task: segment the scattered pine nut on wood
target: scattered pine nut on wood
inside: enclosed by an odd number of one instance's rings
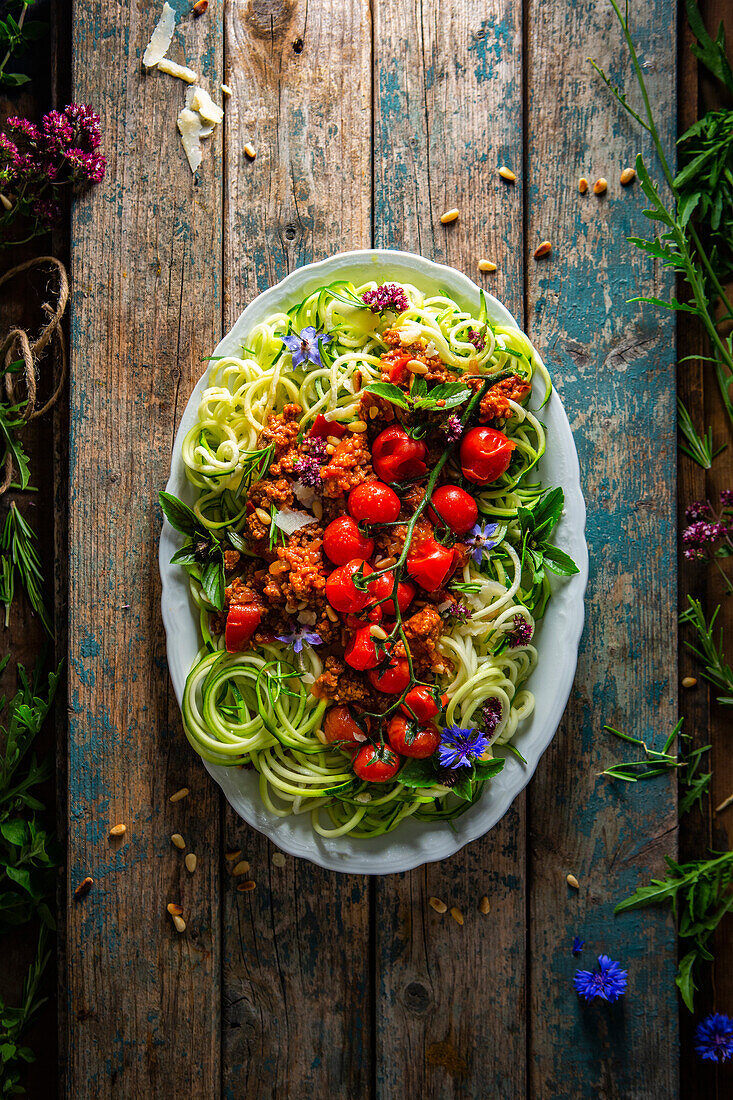
[[[485,896],[480,899],[479,908],[480,912],[485,915],[490,912],[490,902],[487,896]]]
[[[172,919],[177,932],[182,933],[186,930],[186,923],[182,917],[177,914],[173,914]]]
[[[235,850],[230,850],[225,853],[225,860],[230,861],[237,860],[241,855],[242,849],[237,849]]]
[[[252,880],[248,880],[244,882],[237,885],[237,892],[248,892],[253,891],[256,887],[256,882]]]
[[[92,877],[86,876],[76,888],[74,892],[74,896],[75,900],[80,900],[88,894],[94,882]]]
[[[181,915],[183,911],[183,907],[176,903],[171,902],[166,906],[168,913],[172,916]]]
[[[0,194],[0,202],[6,211],[10,211],[13,207],[11,200],[4,194]]]
[[[681,680],[682,687],[687,689],[695,687],[697,685],[697,681],[696,677],[690,676],[686,676]]]
[[[114,826],[110,829],[110,836],[114,837],[123,836],[126,831],[126,825],[121,823]]]
[[[505,166],[501,166],[498,170],[499,175],[504,179],[509,182],[515,182],[517,177],[515,173],[512,170]]]
[[[244,860],[237,863],[232,869],[232,876],[236,877],[237,876],[248,873],[250,869],[250,865],[248,861]]]
[[[716,807],[714,811],[716,814],[721,812],[733,803],[733,794],[732,794]]]
[[[440,218],[441,223],[448,224],[453,222],[458,219],[460,212],[456,207],[443,213]]]
[[[169,801],[173,803],[177,802],[188,796],[189,792],[188,788],[185,787],[180,789],[172,795],[170,797]]]
[[[195,17],[201,16],[207,11],[209,0],[197,0],[193,5],[192,10]]]
[[[578,189],[581,194],[585,194],[587,191],[589,186],[589,182],[587,178],[581,177],[578,182]]]
[[[284,854],[280,852],[275,852],[272,856],[272,864],[277,867],[285,867],[286,861]]]
[[[185,858],[184,862],[187,870],[191,873],[195,871],[197,864],[197,856],[193,853],[188,853]]]
[[[606,192],[607,188],[607,181],[604,177],[599,177],[596,181],[593,186],[593,190],[594,194],[598,195]]]
[[[575,889],[579,889],[579,883],[576,877],[572,874],[568,874],[566,877],[566,881],[569,886]]]
[[[540,245],[534,250],[534,258],[539,259],[546,256],[551,252],[552,248],[551,242],[546,240],[540,243]]]
[[[438,913],[443,914],[447,911],[447,905],[440,899],[436,897],[432,897],[428,898],[430,906]]]
[[[255,147],[248,143],[244,147],[244,152],[246,157],[251,160],[255,159],[257,154]]]
[[[185,841],[182,835],[178,833],[171,834],[171,841],[175,847],[181,850],[185,849]]]
[[[623,186],[627,186],[633,182],[636,176],[635,168],[627,167],[622,172],[620,178],[620,182]]]
[[[487,259],[483,258],[478,261],[478,270],[485,273],[494,272],[497,270],[497,265]]]
[[[452,907],[450,910],[450,914],[457,923],[462,926],[464,923],[464,919],[461,910],[456,907]]]

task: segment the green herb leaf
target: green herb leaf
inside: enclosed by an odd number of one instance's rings
[[[411,788],[431,787],[438,784],[437,773],[432,759],[413,759],[408,760],[399,773],[398,777],[400,782],[405,786]]]
[[[214,608],[224,611],[225,585],[223,554],[219,560],[215,560],[206,565],[202,572],[201,579],[202,587],[207,598]]]
[[[570,556],[555,546],[548,545],[544,547],[544,561],[552,572],[565,576],[570,576],[579,573],[579,569]]]
[[[484,781],[493,778],[503,770],[505,763],[504,758],[497,757],[487,761],[476,761],[475,766],[475,774],[477,779]],[[515,750],[522,761],[526,764],[526,760]],[[503,748],[511,749],[510,745],[503,746]]]
[[[371,393],[388,401],[404,409],[408,409],[412,406],[409,398],[405,391],[395,384],[382,382],[374,382],[364,387],[364,392]]]
[[[159,492],[159,502],[167,520],[174,529],[186,535],[191,536],[201,531],[206,531],[204,526],[190,507],[174,496],[166,492]]]

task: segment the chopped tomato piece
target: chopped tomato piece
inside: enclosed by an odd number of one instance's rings
[[[250,604],[242,606],[235,606],[230,609],[227,616],[225,631],[225,643],[227,652],[234,653],[242,651],[246,646],[260,623],[262,615],[261,608],[254,604]]]

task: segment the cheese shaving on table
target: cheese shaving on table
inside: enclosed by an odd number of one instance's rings
[[[160,71],[180,79],[190,84],[194,84],[198,79],[198,74],[190,68],[181,65],[167,58],[164,58],[157,62],[157,67]]]
[[[195,173],[201,163],[202,157],[200,142],[203,128],[199,113],[184,107],[178,115],[177,126],[181,135],[183,147],[192,172]]]
[[[176,17],[175,11],[166,1],[163,6],[162,13],[143,55],[143,64],[148,69],[157,65],[165,56],[172,40],[175,27]]]
[[[193,94],[189,103],[188,96],[186,105],[197,111],[203,120],[210,123],[214,126],[218,125],[222,122],[224,113],[222,108],[218,107],[211,98],[209,93],[197,85],[193,90]]]

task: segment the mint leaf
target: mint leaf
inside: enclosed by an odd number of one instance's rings
[[[404,409],[408,409],[412,406],[408,395],[398,386],[392,383],[380,382],[371,383],[364,388],[364,392],[373,394],[391,402]]]
[[[571,557],[559,548],[551,545],[544,546],[544,560],[548,569],[559,575],[566,576],[571,576],[579,573],[579,569]]]

